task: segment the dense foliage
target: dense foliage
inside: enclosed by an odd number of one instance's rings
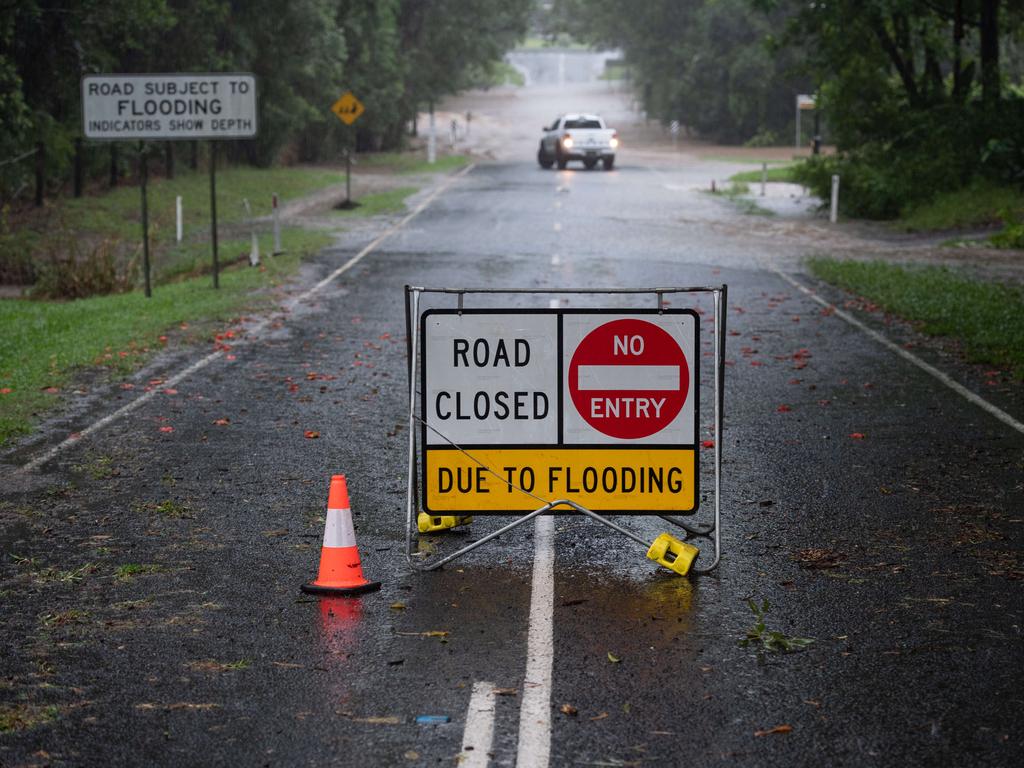
[[[754,12],[750,0],[649,0],[636,4],[615,0],[556,0],[551,16],[543,22],[551,29],[564,29],[583,39],[623,51],[647,115],[666,124],[675,120],[704,136],[729,143],[753,140],[757,143],[781,143],[793,134],[795,94],[814,91],[812,78],[796,66],[805,56],[799,46],[772,46],[773,39],[783,32],[792,13],[781,7]]]
[[[797,93],[816,93],[830,138],[840,154],[814,159],[801,169],[802,180],[826,197],[833,172],[843,178],[841,202],[847,213],[887,219],[939,192],[968,185],[980,175],[1001,183],[1024,183],[1024,5],[1017,0],[830,0],[826,3],[797,0],[650,0],[639,5],[616,0],[557,0],[546,21],[551,29],[568,30],[590,41],[623,49],[647,114],[666,123],[677,119],[709,138],[733,142],[780,139],[783,144],[794,132],[794,99]]]
[[[285,155],[312,160],[332,155],[347,138],[328,108],[344,90],[353,89],[368,109],[358,124],[357,140],[362,147],[386,148],[399,146],[414,114],[434,99],[457,90],[466,77],[489,67],[524,34],[533,0],[187,0],[0,0],[0,161],[18,156],[44,141],[49,172],[56,178],[66,177],[75,138],[80,135],[79,79],[87,73],[108,72],[252,71],[259,81],[260,136],[252,142],[233,142],[230,149],[254,164],[270,164]]]

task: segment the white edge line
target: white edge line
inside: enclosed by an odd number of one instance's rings
[[[462,768],[487,768],[490,762],[489,753],[492,747],[495,717],[495,700],[494,683],[479,681],[474,683],[467,711],[461,750],[457,763]]]
[[[554,518],[548,514],[536,518],[534,564],[527,645],[527,664],[522,688],[516,768],[547,768],[550,759],[551,737],[551,694],[554,650],[553,646],[554,558]]]
[[[831,310],[839,317],[887,348],[932,376],[952,390],[1020,433],[1024,434],[1024,424],[1004,411],[954,380],[951,377],[869,327],[855,317],[822,298],[818,294],[789,275],[775,268],[776,274],[821,305]]]
[[[137,409],[159,394],[160,389],[172,387],[223,356],[223,351],[219,350],[207,355],[165,381],[161,385],[70,436],[60,443],[23,465],[14,469],[14,473],[33,471],[65,450]],[[402,228],[418,215],[456,180],[468,174],[477,164],[471,163],[449,178],[440,185],[412,211],[366,246],[358,253],[311,288],[288,302],[286,306],[293,308],[310,298],[353,267],[383,242]],[[260,332],[271,320],[266,317],[247,331],[247,336],[252,336]]]

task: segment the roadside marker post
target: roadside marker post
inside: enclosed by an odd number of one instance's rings
[[[281,244],[279,197],[276,192],[272,196],[273,231],[273,251],[272,255],[276,256],[284,253]]]
[[[406,287],[407,354],[410,380],[406,552],[411,568],[432,571],[538,516],[564,513],[585,515],[642,545],[651,559],[681,575],[708,572],[717,566],[720,556],[721,440],[723,405],[726,286],[713,287],[590,290],[472,289]],[[712,522],[686,522],[676,515],[696,515],[699,506],[700,318],[693,309],[667,308],[666,295],[710,295],[714,303],[714,514]],[[597,308],[503,309],[465,306],[467,296],[526,294],[650,296],[658,299],[655,308]],[[464,524],[468,515],[517,516],[515,520],[453,553],[428,563],[414,549],[414,536]],[[682,540],[666,533],[649,542],[608,518],[607,514],[658,517],[684,530]],[[458,305],[420,310],[424,295],[456,296]],[[713,543],[712,560],[694,565],[700,551],[686,540],[697,537]]]
[[[247,198],[243,198],[243,205],[248,223],[250,227],[251,237],[251,244],[249,258],[250,266],[259,266],[260,260],[259,242],[256,230],[256,222],[252,215],[251,207]]]
[[[837,223],[838,215],[838,207],[840,180],[840,176],[836,174],[831,177],[830,213],[830,223],[834,224]]]
[[[176,196],[176,242],[180,243],[183,238],[183,203],[182,196]]]
[[[766,161],[762,163],[761,186],[760,196],[763,197],[766,195],[766,188],[768,171],[767,170],[767,163]]]
[[[148,202],[147,190],[148,178],[148,164],[147,149],[144,142],[140,141],[138,146],[139,150],[140,176],[141,213],[143,248],[144,291],[146,298],[152,297],[151,284],[150,254],[149,243]]]

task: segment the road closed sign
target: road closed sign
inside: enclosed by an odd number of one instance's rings
[[[486,310],[431,311],[421,317],[421,375],[423,510],[433,513],[481,514],[529,511],[551,501],[566,498],[598,512],[631,513],[687,513],[697,510],[698,320],[691,310],[652,311],[540,310],[515,312]]]

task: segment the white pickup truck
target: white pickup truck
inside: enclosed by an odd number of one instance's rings
[[[616,131],[606,127],[603,119],[596,115],[580,114],[567,114],[558,118],[550,125],[543,128],[544,134],[540,142],[538,153],[538,161],[542,168],[548,169],[556,164],[560,170],[565,169],[569,160],[581,160],[587,169],[593,169],[600,160],[605,171],[612,170],[619,141]]]

